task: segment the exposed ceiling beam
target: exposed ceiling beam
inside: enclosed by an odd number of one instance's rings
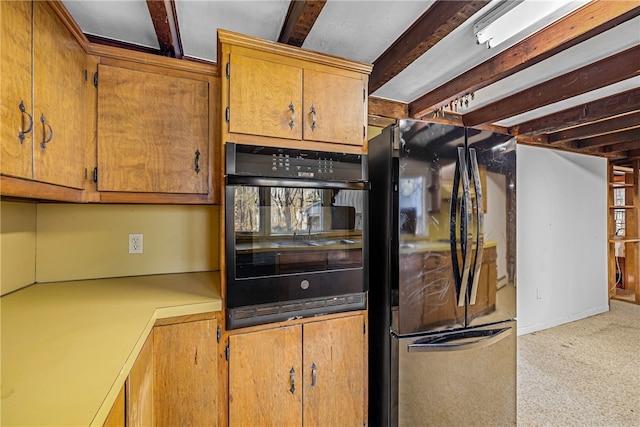
[[[395,119],[402,119],[408,117],[408,104],[371,96],[368,99],[368,114],[371,115]]]
[[[635,140],[628,142],[616,144],[609,145],[605,147],[604,152],[614,154],[629,151],[627,150],[635,149],[640,146],[640,138],[636,138]]]
[[[138,52],[142,52],[150,54],[158,55],[161,53],[158,49],[126,42],[111,39],[91,34],[84,34],[90,43],[99,45],[115,47],[129,50]]]
[[[381,87],[464,22],[488,3],[490,1],[458,1],[438,0],[421,16],[379,57],[373,62],[374,66],[369,81],[369,94]]]
[[[497,55],[424,95],[409,104],[412,117],[421,118],[433,110],[467,94],[478,90],[518,72],[611,28],[640,14],[640,7],[637,2],[597,0],[589,3]]]
[[[525,122],[519,124],[510,128],[510,133],[517,135],[535,135],[550,132],[554,132],[572,126],[576,126],[603,119],[640,110],[640,89],[633,89],[624,92],[587,103]]]
[[[629,49],[565,74],[501,99],[497,102],[481,107],[463,115],[464,125],[471,126],[494,122],[539,108],[547,105],[592,91],[640,75],[640,46],[635,46]]]
[[[622,130],[633,128],[640,127],[640,111],[615,117],[608,119],[595,122],[586,125],[574,127],[556,132],[547,135],[549,143],[553,145],[569,140],[578,139],[606,134]]]
[[[301,47],[318,17],[327,0],[315,0],[301,1],[291,0],[285,21],[284,21],[278,41],[278,42],[287,44],[298,47]]]
[[[635,160],[640,160],[640,149],[633,149],[628,151],[626,156],[628,161]]]
[[[640,129],[633,129],[625,131],[603,135],[578,141],[578,149],[590,149],[599,148],[604,146],[640,140]]]
[[[174,0],[146,0],[147,5],[153,24],[161,51],[163,55],[178,58],[182,58],[183,52]]]

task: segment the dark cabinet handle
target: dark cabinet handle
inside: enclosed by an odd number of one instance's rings
[[[313,362],[311,366],[312,378],[311,387],[315,387],[317,382],[317,367],[315,363]]]
[[[199,174],[200,170],[200,165],[199,167],[200,160],[200,156],[201,154],[199,150],[196,150],[195,155],[195,167],[194,169],[197,174]]]
[[[290,381],[291,387],[289,391],[293,394],[295,391],[295,371],[293,366],[289,372],[290,374]]]
[[[43,113],[41,115],[40,121],[42,122],[43,126],[43,134],[42,141],[40,145],[43,150],[46,148],[46,144],[52,140],[53,136],[53,131],[51,125],[47,122],[45,117]],[[49,135],[47,139],[46,135],[46,131],[45,126],[49,128]]]
[[[317,115],[315,107],[312,105],[310,110],[312,117],[312,122],[310,128],[311,126],[312,131],[314,131],[317,126],[316,125],[317,119]]]
[[[291,120],[289,123],[290,128],[293,129],[295,125],[295,107],[293,103],[291,102],[289,105],[289,109],[291,112]]]
[[[24,105],[23,100],[21,100],[19,104],[19,109],[22,114],[22,124],[24,124],[24,117],[25,113],[28,116],[29,120],[29,125],[27,129],[19,132],[18,135],[21,144],[23,143],[25,138],[25,134],[29,133],[32,130],[33,126],[33,119],[31,115],[27,112]],[[20,126],[23,127],[25,126]]]

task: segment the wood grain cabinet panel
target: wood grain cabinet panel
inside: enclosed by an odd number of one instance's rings
[[[302,425],[306,427],[317,426],[348,426],[359,427],[363,425],[364,415],[363,401],[364,397],[364,337],[362,316],[352,316],[328,321],[304,324],[304,345],[303,358],[305,377],[303,382],[304,408]]]
[[[231,355],[229,362],[229,425],[238,427],[249,426],[300,426],[302,415],[303,376],[302,367],[302,326],[294,326],[230,336],[229,341]]]
[[[229,131],[233,133],[254,134],[272,137],[295,139],[302,139],[302,68],[245,56],[232,54],[230,60],[229,109]]]
[[[125,394],[125,386],[123,386],[120,391],[104,423],[103,422],[103,427],[125,427],[126,425],[125,415],[126,411]]]
[[[169,70],[150,71],[100,64],[98,68],[98,117],[97,121],[98,191],[204,194],[209,192],[210,133],[209,124],[209,83],[206,78],[182,74],[173,76]]]
[[[87,147],[85,122],[86,110],[86,77],[87,55],[71,34],[47,6],[44,2],[35,1],[34,6],[34,169],[34,180],[76,188],[83,189],[85,180],[85,164]]]
[[[1,135],[2,157],[1,174],[72,188],[83,189],[85,181],[85,164],[87,144],[85,140],[86,54],[76,40],[45,2],[2,2],[2,108],[2,126]],[[25,137],[21,140],[18,134],[22,132]],[[24,107],[24,113],[19,109],[20,104]]]
[[[33,128],[30,124],[29,115],[33,116],[32,98],[32,2],[20,1],[1,1],[0,6],[1,10],[0,43],[0,68],[2,77],[0,81],[0,93],[1,99],[0,106],[1,118],[0,135],[1,157],[0,170],[2,174],[22,178],[32,179],[32,152]],[[25,113],[20,112],[20,104],[25,108]],[[18,137],[22,132],[23,138]]]
[[[223,30],[218,30],[219,54],[219,64],[224,75],[221,81],[223,119],[227,124],[223,126],[222,141],[256,145],[279,146],[325,151],[344,151],[354,153],[366,152],[367,90],[368,78],[372,65],[365,64]]]
[[[126,383],[127,417],[127,427],[151,427],[155,426],[154,412],[154,363],[153,340],[153,334],[150,334],[136,360],[130,372]]]
[[[359,314],[245,333],[234,334],[229,337],[229,426],[235,426],[345,426],[361,427],[364,421],[365,383],[365,345],[364,316]]]
[[[196,427],[216,426],[218,417],[218,394],[216,343],[216,320],[211,319],[154,327],[153,340],[154,366],[155,376],[154,391],[155,423],[159,426],[192,426]]]
[[[302,137],[306,140],[353,145],[362,145],[366,134],[363,119],[365,115],[365,84],[362,78],[348,77],[310,69],[304,69],[304,133]]]

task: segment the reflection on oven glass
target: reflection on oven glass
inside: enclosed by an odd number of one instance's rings
[[[236,250],[236,277],[248,277],[331,270],[338,268],[362,268],[363,190],[281,187],[236,186],[234,190],[234,218]]]

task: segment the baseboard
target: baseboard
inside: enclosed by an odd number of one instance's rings
[[[569,316],[551,320],[552,321],[532,325],[524,326],[518,325],[517,336],[524,335],[530,333],[539,331],[575,321],[599,314],[610,311],[608,303],[607,305],[595,308]]]

